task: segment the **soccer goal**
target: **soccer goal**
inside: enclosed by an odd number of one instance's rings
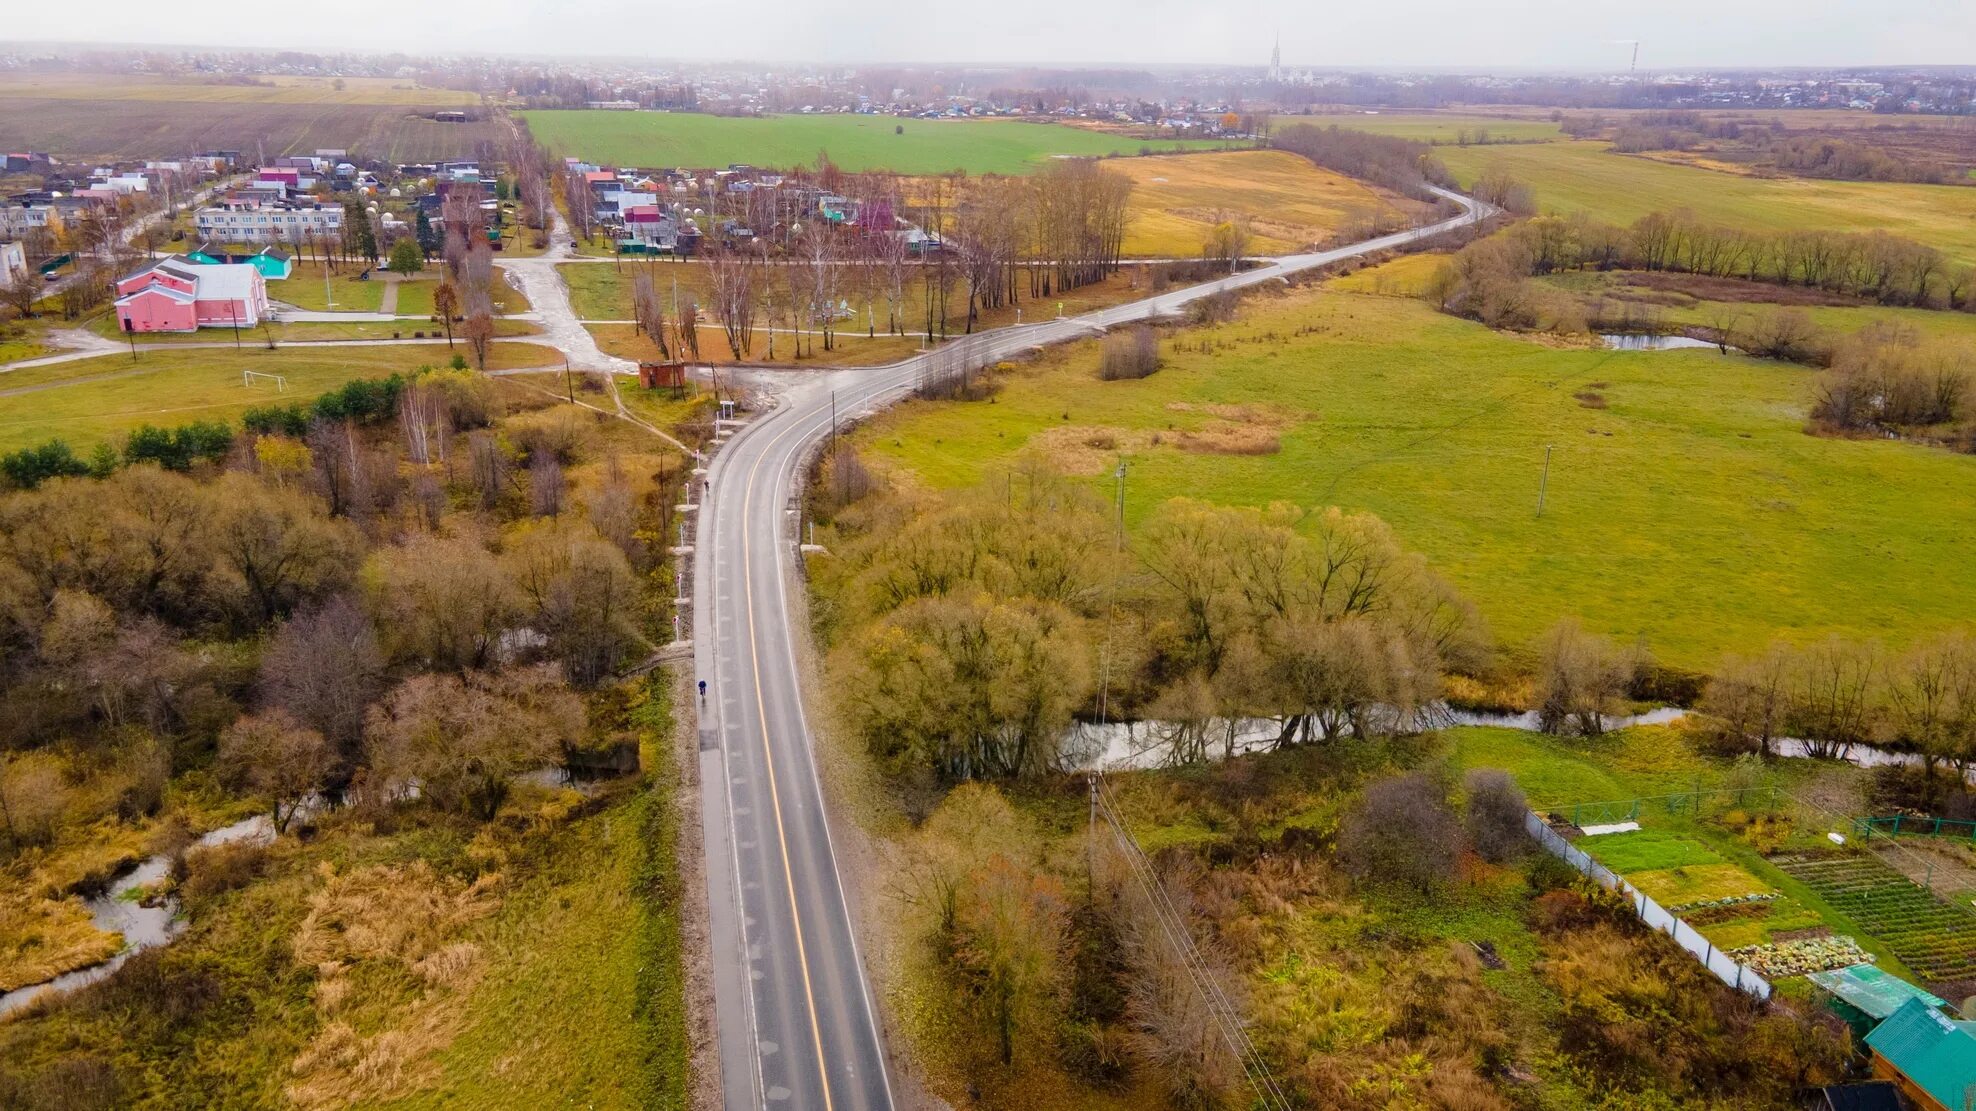
[[[274,385],[278,392],[286,392],[286,381],[285,376],[278,374],[248,370],[243,370],[243,386],[247,388],[253,388],[256,379],[271,381]]]

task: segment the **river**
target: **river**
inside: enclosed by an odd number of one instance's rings
[[[107,961],[68,973],[43,983],[28,985],[0,995],[0,1019],[45,996],[64,993],[106,978],[134,954],[172,941],[184,928],[176,899],[164,898],[146,904],[141,893],[164,879],[170,868],[170,857],[160,853],[119,874],[104,893],[84,901],[97,929],[122,936],[122,949]],[[237,843],[271,844],[275,835],[271,821],[263,814],[210,832],[197,839],[194,846],[205,847]]]

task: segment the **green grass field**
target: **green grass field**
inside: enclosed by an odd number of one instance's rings
[[[0,451],[10,451],[59,436],[81,451],[145,423],[167,426],[198,420],[234,419],[247,408],[289,401],[306,401],[349,380],[445,364],[448,354],[443,346],[257,349],[250,345],[243,352],[221,349],[145,352],[135,364],[127,355],[111,355],[0,374]],[[560,365],[561,357],[553,349],[526,343],[500,343],[492,346],[490,368]],[[242,369],[284,375],[287,391],[279,394],[271,383],[242,386]],[[48,388],[8,393],[37,385]]]
[[[929,174],[960,170],[970,173],[1022,174],[1055,155],[1099,156],[1137,153],[1146,146],[1164,153],[1176,149],[1224,149],[1226,144],[1209,141],[1146,140],[1053,124],[1005,120],[931,120],[859,115],[789,115],[755,118],[730,118],[690,113],[563,110],[521,112],[534,135],[555,153],[612,165],[722,167],[735,162],[781,168],[815,165],[819,150],[827,151],[832,161],[849,172],[883,169],[906,174]]]
[[[1482,173],[1498,168],[1532,187],[1541,208],[1563,212],[1584,211],[1599,219],[1626,224],[1652,211],[1688,210],[1703,219],[1738,228],[1774,231],[1810,229],[1866,232],[1879,229],[1935,246],[1962,263],[1976,263],[1976,188],[1743,176],[1611,153],[1602,141],[1566,141],[1552,143],[1440,149],[1436,152],[1464,184],[1472,184]]]
[[[1101,383],[1094,378],[1095,344],[1052,354],[1013,372],[993,404],[906,403],[859,433],[869,455],[933,488],[978,484],[1027,448],[1098,485],[1122,451],[1128,455],[1127,517],[1142,520],[1160,500],[1185,495],[1225,504],[1335,505],[1377,513],[1472,600],[1505,645],[1525,645],[1562,616],[1627,640],[1643,638],[1662,662],[1708,670],[1726,653],[1759,649],[1778,635],[1805,641],[1835,633],[1901,644],[1976,613],[1976,578],[1947,572],[1965,561],[1964,541],[1976,527],[1976,459],[1914,444],[1818,439],[1801,431],[1812,379],[1803,368],[1700,351],[1626,353],[1549,348],[1434,313],[1419,301],[1308,290],[1255,304],[1240,323],[1208,332],[1215,351],[1165,349],[1166,367],[1145,381]],[[1210,421],[1216,406],[1236,420],[1273,426],[1281,449],[1270,455],[1179,450],[1175,441]],[[1547,448],[1551,455],[1545,514],[1535,515]],[[1586,408],[1574,394],[1598,392],[1608,408]],[[1536,797],[1587,798],[1588,789],[1532,794]],[[1181,334],[1191,348],[1204,333]]]

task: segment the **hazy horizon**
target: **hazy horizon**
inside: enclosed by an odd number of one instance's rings
[[[322,9],[261,9],[240,42],[181,42],[198,22],[180,10],[129,0],[101,0],[84,27],[64,11],[40,5],[16,13],[2,48],[67,45],[165,49],[345,51],[728,62],[921,65],[952,64],[1124,67],[1155,65],[1264,65],[1279,35],[1285,68],[1625,71],[1636,38],[1642,72],[1711,68],[1966,65],[1976,56],[1976,4],[1929,0],[1893,10],[1861,0],[1842,0],[1813,8],[1780,0],[1668,0],[1648,15],[1631,3],[1548,0],[1479,6],[1446,0],[1416,0],[1401,19],[1382,9],[1326,11],[1278,0],[1237,0],[1210,6],[1167,0],[1015,0],[965,17],[895,0],[875,0],[852,15],[781,0],[763,0],[746,22],[750,36],[723,33],[733,13],[713,20],[700,5],[591,0],[549,8],[538,0],[484,0],[463,27],[453,8],[352,0],[326,21]]]

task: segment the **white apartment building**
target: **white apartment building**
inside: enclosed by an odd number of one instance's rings
[[[345,214],[341,206],[283,202],[238,201],[200,209],[196,215],[196,226],[199,237],[221,243],[301,243],[312,239],[340,239]]]

